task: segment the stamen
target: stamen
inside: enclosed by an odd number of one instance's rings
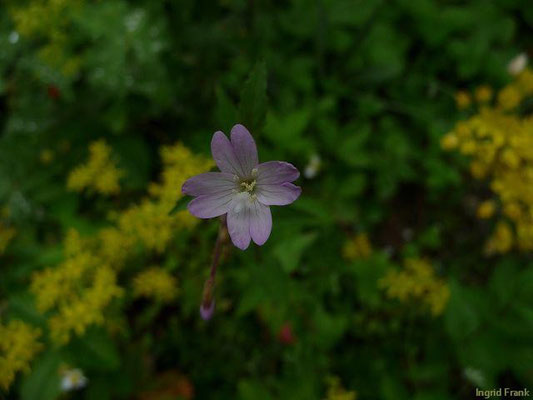
[[[254,189],[256,184],[256,182],[255,180],[249,183],[247,182],[242,182],[241,181],[240,186],[244,189],[242,190],[250,193],[253,192]]]

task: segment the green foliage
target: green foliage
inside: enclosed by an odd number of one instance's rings
[[[17,233],[0,255],[0,323],[17,318],[43,330],[45,349],[0,397],[23,400],[64,398],[59,385],[61,364],[83,369],[90,383],[72,399],[191,398],[189,384],[196,399],[325,399],[328,376],[338,376],[345,390],[358,392],[358,399],[470,399],[476,388],[532,387],[533,271],[530,255],[515,253],[487,259],[482,253],[490,228],[472,217],[472,199],[484,198],[488,189],[467,179],[465,159],[441,150],[440,137],[464,115],[454,108],[454,91],[486,83],[498,88],[509,79],[505,66],[515,55],[531,47],[532,8],[530,1],[334,0],[274,2],[237,0],[172,2],[140,0],[95,1],[7,0],[0,5],[0,228],[14,228]],[[114,223],[117,214],[143,201],[162,169],[159,147],[180,141],[196,154],[208,155],[211,136],[217,129],[228,133],[236,122],[247,126],[257,141],[261,161],[288,160],[303,173],[314,155],[321,161],[314,175],[301,174],[302,196],[291,207],[272,207],[273,231],[266,245],[243,252],[226,245],[219,266],[215,294],[217,309],[209,324],[199,319],[198,310],[217,232],[216,221],[201,221],[196,228],[179,230],[164,251],[142,252],[134,245],[117,283],[125,292],[109,306],[102,326],[94,327],[65,345],[55,346],[47,333],[49,314],[40,312],[28,288],[34,273],[63,261],[63,237],[73,227],[85,238]],[[390,269],[399,269],[406,257],[429,257],[436,274],[450,287],[450,298],[442,317],[422,313],[416,304],[388,298],[379,282]],[[113,148],[113,160],[124,173],[119,194],[108,197],[66,190],[67,174],[87,158],[88,144],[102,138]],[[132,297],[131,288],[135,273],[157,264],[177,278],[180,293],[169,305]],[[360,232],[368,233],[373,250],[368,257],[343,257],[343,244]],[[184,214],[189,198],[175,188],[176,203],[167,215]],[[45,7],[36,19],[30,8]]]

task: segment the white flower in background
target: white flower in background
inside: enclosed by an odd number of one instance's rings
[[[61,389],[65,392],[76,390],[80,389],[86,386],[88,379],[84,375],[82,370],[78,369],[69,369],[62,372]]]
[[[19,34],[15,31],[13,31],[9,34],[8,39],[11,44],[13,44],[17,43],[19,39]]]
[[[471,367],[467,367],[463,372],[464,376],[472,383],[477,386],[483,389],[486,385],[486,380],[481,370],[475,369]]]
[[[313,154],[304,170],[304,175],[307,179],[311,179],[315,177],[318,173],[320,169],[322,162],[320,156],[317,154]]]
[[[520,53],[509,62],[507,68],[509,74],[515,76],[517,75],[524,70],[528,62],[528,58],[526,54],[527,53]]]

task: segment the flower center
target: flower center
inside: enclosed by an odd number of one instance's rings
[[[247,192],[251,194],[253,193],[256,185],[256,180],[254,179],[255,180],[241,181],[240,184],[240,191],[243,192]]]

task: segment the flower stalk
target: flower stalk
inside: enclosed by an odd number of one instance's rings
[[[211,319],[214,312],[215,306],[214,294],[216,274],[219,261],[223,245],[226,240],[227,236],[226,218],[223,215],[220,219],[219,229],[213,252],[210,274],[204,285],[202,301],[200,309],[200,314],[203,319],[207,321],[207,320]]]

